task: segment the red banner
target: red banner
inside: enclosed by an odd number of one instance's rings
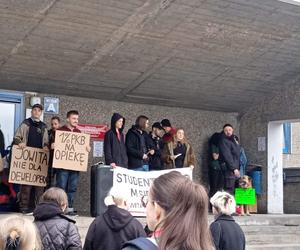
[[[91,138],[100,140],[104,140],[105,133],[107,132],[108,128],[108,126],[107,125],[103,125],[87,124],[78,124],[77,128],[83,133],[88,134],[90,134]]]

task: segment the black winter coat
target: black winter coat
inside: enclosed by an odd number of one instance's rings
[[[149,137],[147,133],[143,131],[141,134],[137,129],[136,126],[132,126],[132,128],[128,130],[126,137],[126,145],[128,160],[128,168],[131,169],[142,167],[145,163],[143,159],[143,157],[144,153],[145,153],[151,149],[153,149],[152,145],[149,144]],[[146,152],[144,150],[142,146],[141,139],[142,135],[144,137]]]
[[[41,238],[42,242],[43,248],[49,250],[81,250],[82,246],[79,233],[74,221],[63,215],[61,208],[55,203],[49,202],[43,202],[38,204],[33,214],[35,220],[34,221],[40,233]]]
[[[164,145],[162,138],[157,137],[153,138],[151,132],[150,133],[148,136],[149,138],[149,144],[153,147],[155,152],[154,155],[150,155],[149,158],[149,169],[152,170],[162,170],[163,168],[164,163],[162,159],[162,153]]]
[[[86,237],[84,246],[84,250],[119,250],[125,242],[135,239],[139,237],[146,237],[146,234],[140,222],[136,219],[127,211],[116,206],[112,205],[108,207],[106,212],[95,219],[90,226]]]
[[[221,133],[219,140],[219,144],[220,158],[219,158],[221,163],[225,161],[228,170],[234,171],[235,169],[239,169],[240,161],[239,156],[240,158],[240,146],[235,142],[233,134],[230,138],[223,133]]]
[[[245,250],[245,237],[244,233],[241,228],[234,220],[231,216],[225,215],[220,215],[210,226],[211,233],[215,244],[216,250]]]
[[[126,149],[124,136],[122,132],[124,128],[125,124],[125,118],[120,115],[121,114],[115,113],[114,113],[111,119],[111,128],[110,130],[106,132],[104,140],[104,148],[105,164],[107,165],[111,165],[109,164],[114,163],[118,166],[120,166],[126,168],[128,167],[128,161]],[[116,122],[123,117],[123,128],[119,129],[121,140],[119,140],[117,134],[115,126]]]

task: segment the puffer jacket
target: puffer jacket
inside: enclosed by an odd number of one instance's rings
[[[48,202],[43,202],[38,204],[33,214],[35,221],[34,221],[40,233],[43,249],[48,250],[82,250],[82,245],[79,233],[74,221],[67,217],[63,215],[63,212],[60,207],[56,203]]]

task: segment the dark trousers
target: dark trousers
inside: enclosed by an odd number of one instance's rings
[[[235,184],[237,179],[233,172],[234,171],[228,170],[225,171],[224,186],[224,190],[233,195],[234,195],[235,188]]]
[[[42,187],[27,185],[21,185],[20,188],[20,200],[19,204],[21,212],[22,211],[30,210],[32,211],[34,210],[37,203],[38,203],[41,196],[43,194],[44,188]]]
[[[212,168],[209,173],[210,181],[210,197],[212,197],[217,191],[221,191],[224,190],[224,174],[221,169],[217,170]]]
[[[73,205],[75,196],[77,189],[78,182],[79,178],[79,172],[77,171],[67,170],[61,169],[57,169],[56,172],[56,186],[62,189],[67,193],[69,206],[71,208],[73,208]]]

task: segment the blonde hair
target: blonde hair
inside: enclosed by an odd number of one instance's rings
[[[41,196],[40,201],[41,202],[53,202],[57,203],[60,207],[64,206],[68,207],[68,200],[66,192],[63,189],[55,187],[52,187],[49,189]]]
[[[23,217],[19,216],[10,216],[0,221],[0,250],[6,249],[7,240],[9,236],[13,242],[19,238],[20,244],[20,250],[42,250],[40,237],[36,227],[33,222]]]
[[[231,215],[236,212],[236,204],[235,200],[233,196],[226,192],[224,192],[218,191],[218,192],[214,194],[214,195],[210,200],[210,202],[219,214],[230,215]]]
[[[113,205],[119,206],[123,204],[123,202],[125,202],[129,200],[129,195],[127,191],[125,190],[119,189],[115,189],[117,188],[112,187],[108,194],[108,195],[104,200],[104,202],[106,206]]]

